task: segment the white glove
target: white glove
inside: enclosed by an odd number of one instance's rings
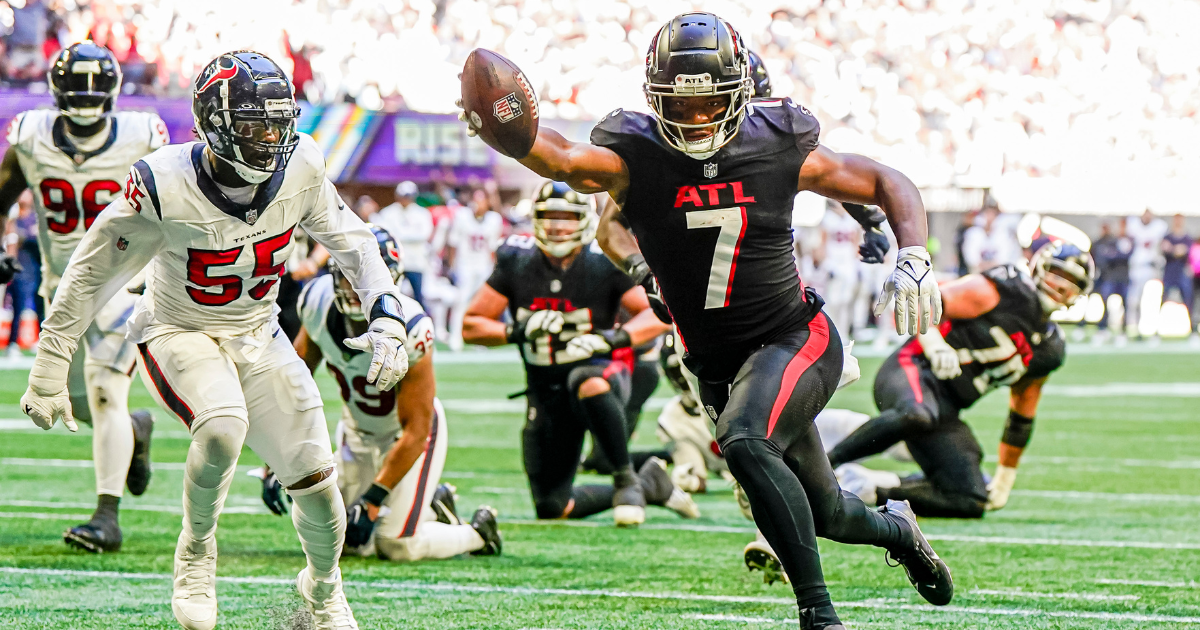
[[[70,399],[67,388],[68,361],[43,350],[38,352],[34,365],[30,371],[28,387],[20,402],[22,411],[31,418],[38,427],[48,431],[59,419],[72,432],[78,431],[78,427],[72,415]],[[51,345],[47,339],[46,347]]]
[[[989,511],[999,510],[1005,506],[1015,482],[1018,468],[1012,468],[1002,465],[997,465],[992,481],[987,487],[988,493],[988,499],[984,508]]]
[[[924,354],[930,362],[932,371],[939,380],[945,380],[952,379],[962,374],[962,371],[957,351],[948,344],[935,326],[917,337],[923,349]]]
[[[885,283],[873,310],[877,317],[882,315],[889,300],[895,297],[895,317],[896,329],[899,334],[915,335],[926,332],[930,326],[936,326],[941,320],[942,306],[939,289],[934,278],[931,259],[925,247],[912,246],[899,249],[896,268]]]
[[[408,370],[408,357],[404,345],[407,334],[404,324],[389,317],[378,317],[370,323],[366,333],[361,336],[344,340],[347,347],[362,351],[372,350],[373,354],[366,378],[368,383],[374,383],[376,388],[380,391],[390,390],[404,377]]]
[[[475,137],[478,133],[478,127],[470,118],[466,112],[461,98],[455,100],[455,106],[460,109],[458,115],[458,119],[467,125],[467,135],[470,137]]]
[[[586,334],[574,338],[569,341],[564,351],[566,355],[564,362],[569,362],[581,360],[588,358],[596,354],[605,354],[611,352],[613,348],[604,337],[597,334]]]
[[[533,339],[545,334],[557,334],[562,331],[565,320],[563,313],[558,311],[550,310],[540,310],[534,312],[527,321],[524,330],[524,335],[526,339]]]

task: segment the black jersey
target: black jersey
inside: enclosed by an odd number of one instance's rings
[[[520,345],[528,376],[563,376],[563,351],[570,340],[580,335],[613,328],[623,295],[635,286],[631,279],[614,265],[602,252],[595,242],[585,247],[566,270],[551,264],[547,256],[537,247],[533,236],[513,235],[497,250],[495,269],[487,281],[488,285],[507,298],[509,312],[515,321],[524,321],[535,310],[556,310],[564,313],[565,324],[561,333],[527,340]]]
[[[1013,384],[1020,380],[1044,377],[1061,366],[1065,359],[1066,349],[1062,333],[1056,324],[1049,322],[1039,301],[1034,283],[1027,273],[1013,265],[1002,265],[981,273],[996,287],[1001,299],[993,310],[973,319],[944,321],[939,328],[949,345],[958,351],[963,374],[953,379],[941,381],[951,398],[959,408],[967,408],[987,393],[999,387]]]
[[[820,302],[806,297],[793,257],[791,218],[801,165],[818,144],[819,124],[807,110],[786,99],[753,99],[736,136],[710,159],[693,159],[669,145],[660,135],[655,118],[648,115],[617,110],[602,119],[591,133],[591,143],[611,149],[627,164],[630,180],[622,211],[637,239],[643,254],[656,277],[688,353],[696,355],[763,344],[773,337],[806,324],[819,311]]]

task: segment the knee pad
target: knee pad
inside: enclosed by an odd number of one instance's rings
[[[738,468],[744,468],[748,463],[762,460],[773,457],[782,458],[782,452],[766,439],[739,439],[733,441],[720,444],[720,448],[732,472]]]
[[[558,497],[543,497],[534,499],[535,512],[538,519],[547,520],[561,519],[565,517],[565,513],[570,503],[570,498],[565,499]]]
[[[102,416],[111,412],[127,413],[128,406],[127,401],[132,378],[125,374],[106,367],[88,365],[85,370],[88,403],[94,416]]]
[[[906,403],[897,410],[900,419],[909,430],[923,432],[931,430],[936,426],[936,415],[924,406],[916,403]]]
[[[199,426],[193,429],[193,443],[204,450],[207,459],[213,463],[226,462],[235,460],[239,455],[248,431],[248,424],[245,420],[232,416],[213,416]]]

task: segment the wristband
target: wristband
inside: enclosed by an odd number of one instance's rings
[[[623,328],[616,328],[618,329],[606,330],[598,333],[613,349],[624,348],[632,347],[632,339],[628,332]]]
[[[1002,442],[1007,445],[1022,449],[1026,447],[1030,440],[1034,422],[1034,418],[1030,417],[1026,417],[1014,411],[1010,411],[1006,423],[1002,437]]]
[[[377,483],[373,483],[369,489],[362,495],[362,499],[367,503],[379,507],[390,493],[390,491]]]
[[[521,343],[522,340],[523,326],[519,326],[514,322],[506,325],[505,330],[505,337],[506,343],[517,344]]]
[[[631,277],[635,284],[641,285],[646,278],[650,276],[650,270],[645,260],[644,256],[640,253],[636,253],[629,256],[622,261],[622,268],[627,275]]]
[[[379,318],[384,318],[393,319],[404,325],[406,324],[399,301],[394,295],[389,294],[385,294],[377,298],[370,311],[369,321],[373,321]]]

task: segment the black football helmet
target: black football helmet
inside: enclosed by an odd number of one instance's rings
[[[659,360],[660,368],[674,390],[681,395],[681,404],[693,415],[700,415],[699,404],[693,395],[687,379],[684,375],[682,361],[683,353],[676,338],[674,333],[669,333],[664,336],[663,344],[660,349]]]
[[[588,195],[576,192],[563,182],[546,181],[539,190],[533,204],[533,232],[538,247],[550,256],[561,258],[571,254],[576,248],[591,243],[594,239],[598,222],[598,217],[592,206]],[[549,212],[568,212],[576,215],[576,219],[549,218],[545,215]]]
[[[661,28],[652,40],[646,60],[646,76],[644,91],[651,107],[657,116],[659,131],[672,146],[694,158],[707,159],[735,136],[745,115],[745,108],[752,94],[749,57],[740,35],[725,21],[710,13],[690,13],[677,16]],[[673,121],[668,118],[664,99],[674,97],[698,97],[727,97],[729,105],[717,119],[705,124],[692,124]],[[712,134],[700,140],[687,141],[684,131],[710,128]]]
[[[1030,268],[1043,309],[1048,313],[1070,306],[1088,294],[1092,290],[1096,275],[1095,265],[1091,255],[1072,243],[1053,241],[1042,246],[1033,256],[1030,262]]]
[[[113,53],[104,47],[87,40],[61,50],[51,63],[47,73],[47,81],[57,107],[62,114],[78,125],[87,126],[97,123],[112,110],[121,85],[122,75],[119,64]]]
[[[236,51],[221,55],[209,63],[198,76],[194,84],[192,109],[197,132],[214,154],[232,165],[240,177],[251,183],[259,183],[285,168],[299,141],[295,127],[299,112],[291,82],[277,64],[258,52]]]
[[[338,311],[351,320],[360,321],[365,321],[366,316],[362,309],[360,301],[349,280],[340,270],[335,260],[331,257],[327,264],[327,268],[333,280],[334,290],[334,304]],[[396,240],[385,229],[368,223],[368,227],[375,236],[381,256],[391,275],[394,282],[398,282],[403,271],[402,252]]]
[[[759,98],[771,96],[771,80],[766,68],[760,56],[756,53],[752,51],[747,51],[750,65],[750,77],[753,83],[753,97]]]

